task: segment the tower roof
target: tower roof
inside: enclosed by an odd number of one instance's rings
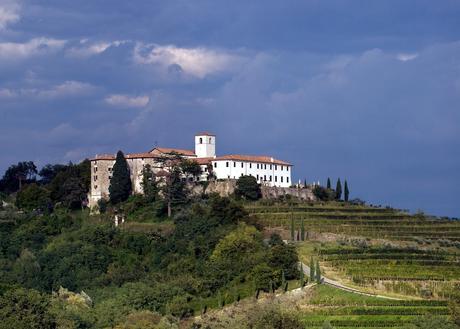
[[[213,136],[215,137],[216,135],[212,133],[208,132],[200,132],[194,135],[197,136]]]

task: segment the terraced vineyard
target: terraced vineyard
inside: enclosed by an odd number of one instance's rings
[[[449,243],[460,243],[460,220],[454,220],[421,215],[411,215],[404,211],[388,208],[348,205],[341,203],[320,204],[312,203],[300,203],[290,206],[286,204],[274,204],[270,205],[258,204],[245,207],[252,216],[256,216],[266,225],[270,227],[282,227],[289,229],[293,220],[297,231],[299,230],[302,222],[307,232],[325,232],[375,238],[382,238],[401,241],[426,240],[436,240],[441,239]]]
[[[296,240],[301,226],[304,225],[306,240],[298,243],[300,256],[307,265],[312,257],[319,260],[325,275],[364,290],[396,293],[396,294],[444,299],[449,298],[452,292],[460,290],[460,220],[434,218],[422,215],[412,215],[403,211],[387,208],[347,205],[340,203],[318,204],[299,203],[291,206],[280,204],[265,205],[260,204],[247,207],[249,213],[270,228],[280,228],[284,230],[285,238],[290,238],[291,225],[294,224]],[[323,233],[339,234],[330,240]]]
[[[343,291],[324,285],[313,287],[313,295],[310,300],[308,305],[304,305],[304,315],[303,319],[307,328],[321,328],[325,321],[329,321],[334,328],[339,328],[343,329],[354,328],[401,328],[407,324],[412,322],[421,316],[428,315],[444,318],[448,317],[449,312],[447,302],[443,301],[413,300],[406,300],[396,301],[358,295]]]

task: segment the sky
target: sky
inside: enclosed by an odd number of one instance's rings
[[[10,164],[32,159],[37,165],[74,162],[103,153],[114,153],[120,149],[127,153],[147,151],[155,145],[193,149],[193,135],[202,130],[217,134],[217,154],[269,155],[294,164],[293,179],[326,182],[326,178],[348,180],[351,198],[358,197],[372,204],[386,205],[443,216],[460,216],[460,1],[388,0],[282,0],[227,1],[213,0],[124,1],[114,0],[71,1],[67,0],[0,0],[0,176]]]

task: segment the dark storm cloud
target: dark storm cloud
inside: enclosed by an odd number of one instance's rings
[[[33,160],[39,163],[77,161],[87,156],[121,149],[133,152],[149,150],[155,143],[191,149],[193,134],[200,129],[217,132],[218,153],[270,154],[294,162],[294,179],[324,182],[327,176],[348,178],[353,196],[415,210],[419,208],[439,214],[460,216],[460,209],[455,194],[460,165],[460,51],[458,18],[460,7],[454,0],[435,4],[429,1],[266,1],[262,2],[178,1],[93,1],[84,3],[72,1],[4,1],[0,2],[0,78],[0,142],[2,146],[1,170],[20,160]]]

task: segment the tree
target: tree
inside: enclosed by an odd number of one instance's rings
[[[331,189],[331,182],[329,176],[327,179],[327,184],[326,188],[329,189]]]
[[[349,190],[347,182],[347,180],[345,180],[344,187],[344,198],[345,202],[348,202],[349,198]]]
[[[269,242],[268,242],[271,247],[278,245],[284,245],[284,243],[280,235],[276,233],[272,233],[270,236]]]
[[[187,198],[187,193],[186,186],[185,182],[181,178],[181,171],[176,165],[172,165],[170,172],[166,176],[165,184],[162,185],[161,190],[165,200],[167,207],[167,212],[169,218],[172,214],[172,207],[175,205],[180,204],[185,202]]]
[[[66,208],[73,209],[77,209],[82,208],[85,204],[90,186],[90,164],[89,160],[83,160],[79,165],[69,164],[65,170],[58,173],[47,187],[50,191],[51,200],[55,203],[62,203]]]
[[[117,154],[115,163],[113,167],[113,175],[110,181],[109,191],[110,195],[110,200],[113,204],[117,204],[126,200],[127,200],[131,193],[132,189],[131,181],[130,177],[129,168],[126,160],[122,151],[118,151]]]
[[[305,283],[305,276],[303,268],[303,264],[301,262],[300,264],[300,274],[299,272],[300,278],[300,286],[303,287],[304,287]]]
[[[317,283],[321,283],[321,271],[320,267],[319,262],[318,260],[316,263],[316,281]]]
[[[291,215],[291,240],[294,241],[295,239],[295,231],[294,218],[292,214]]]
[[[304,182],[304,188],[307,188],[307,181],[305,177]]]
[[[247,176],[242,176],[237,179],[235,193],[238,196],[245,198],[245,199],[254,201],[260,199],[262,195],[261,192],[260,186],[257,182],[256,178],[252,176],[249,176],[245,175]]]
[[[155,175],[154,174],[149,164],[148,164],[143,168],[142,175],[142,180],[141,184],[142,186],[145,199],[149,202],[153,202],[157,199],[159,190]]]
[[[0,181],[0,190],[8,193],[12,193],[17,191],[22,188],[23,183],[30,183],[35,181],[35,177],[37,173],[37,169],[35,165],[32,161],[27,161],[23,162],[20,162],[16,165],[11,165],[6,171],[3,177]]]
[[[313,257],[311,257],[310,262],[310,277],[309,275],[310,282],[313,282],[315,279],[315,265],[313,259]]]
[[[336,194],[334,190],[325,188],[321,186],[317,185],[316,185],[313,190],[313,193],[319,200],[324,201],[330,201],[335,200],[336,196]]]
[[[68,167],[67,165],[57,164],[47,164],[38,173],[40,177],[41,177],[40,182],[42,185],[46,185],[50,183],[56,176],[59,172],[65,171]]]
[[[301,221],[301,241],[305,241],[305,229],[304,220],[302,216]]]
[[[18,192],[16,200],[16,206],[21,209],[30,211],[33,210],[46,210],[49,208],[51,201],[50,196],[50,192],[46,189],[34,183],[26,186]]]
[[[336,193],[336,198],[337,200],[341,200],[342,192],[342,188],[340,178],[338,178],[335,191]]]
[[[180,162],[179,166],[183,174],[187,177],[191,176],[195,181],[202,174],[202,170],[200,165],[195,161],[194,160],[182,159]]]
[[[276,269],[281,269],[285,275],[287,279],[294,279],[298,277],[298,263],[299,261],[297,252],[294,245],[290,244],[279,244],[270,248],[270,251],[268,255],[268,264],[272,267]]]
[[[49,329],[56,328],[55,320],[49,312],[50,301],[48,297],[39,293],[38,291],[21,288],[7,291],[2,297],[0,294],[0,329],[9,329],[13,328],[18,329]]]

